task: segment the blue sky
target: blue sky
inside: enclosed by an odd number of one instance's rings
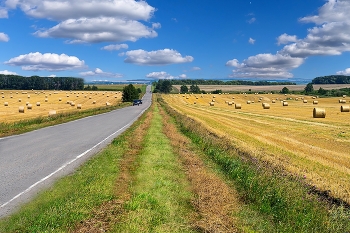
[[[86,81],[99,80],[119,81],[141,79],[158,79],[162,78],[175,79],[224,79],[283,80],[306,83],[319,76],[338,74],[350,75],[350,0],[300,0],[296,1],[278,0],[230,0],[224,1],[204,0],[151,0],[147,1],[117,0],[0,0],[0,73],[28,76],[60,76],[83,77]]]

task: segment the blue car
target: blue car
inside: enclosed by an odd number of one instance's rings
[[[139,100],[134,100],[133,102],[133,106],[138,105],[139,107],[139,104],[142,104],[142,100],[141,100],[137,99]]]

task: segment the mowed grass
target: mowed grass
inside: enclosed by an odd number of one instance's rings
[[[173,154],[169,139],[162,133],[162,120],[156,107],[150,129],[145,137],[144,146],[139,156],[135,165],[134,180],[130,188],[132,195],[131,199],[125,204],[126,214],[120,223],[115,226],[113,232],[194,232],[191,228],[190,222],[191,212],[193,211],[190,203],[191,199],[191,193],[189,190],[189,184],[180,165],[176,155]]]
[[[340,104],[337,98],[323,98],[315,99],[311,97],[287,95],[214,95],[186,95],[167,95],[163,97],[171,107],[203,124],[208,129],[221,137],[228,138],[238,149],[247,153],[259,160],[283,167],[287,172],[305,178],[306,182],[324,191],[329,190],[329,195],[350,202],[350,185],[348,181],[350,177],[350,135],[349,112],[340,112],[340,106],[349,104]],[[326,109],[326,118],[313,118],[312,113],[314,107]],[[228,101],[242,104],[242,109],[235,109],[234,105],[228,105]],[[263,109],[262,102],[270,103],[271,109]],[[281,100],[287,99],[289,106],[282,106]],[[212,100],[216,100],[214,106],[208,106]],[[308,103],[303,103],[301,98],[308,99]],[[278,99],[277,103],[272,103],[272,99]],[[312,104],[314,100],[318,101],[317,105]],[[248,100],[255,103],[247,104]],[[349,96],[345,100],[349,101]]]

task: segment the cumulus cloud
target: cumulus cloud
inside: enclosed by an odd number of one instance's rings
[[[9,8],[20,8],[26,14],[32,17],[52,20],[59,23],[51,28],[42,29],[35,32],[34,35],[45,38],[68,38],[67,43],[91,43],[110,42],[135,41],[141,38],[152,38],[157,36],[155,30],[161,27],[160,23],[153,23],[150,27],[138,21],[148,22],[153,16],[156,9],[148,4],[146,1],[124,0],[78,0],[72,1],[50,0],[7,0],[5,5]]]
[[[8,18],[8,13],[6,9],[5,8],[1,8],[0,6],[0,18]]]
[[[124,49],[128,49],[128,45],[126,44],[117,44],[113,45],[109,45],[105,46],[102,48],[100,49],[105,50],[106,50],[110,51]]]
[[[81,72],[79,73],[80,75],[85,77],[87,76],[91,76],[106,77],[110,77],[119,78],[123,77],[123,75],[118,73],[115,73],[105,72],[99,68],[97,68],[93,71]]]
[[[108,0],[76,0],[72,1],[50,0],[8,0],[4,3],[10,8],[14,8],[19,7],[23,12],[32,17],[37,18],[44,18],[59,21],[63,21],[68,19],[87,18],[97,18],[101,16],[110,17],[126,18],[136,20],[141,20],[148,21],[153,15],[155,8],[147,4],[147,1],[123,0],[116,0],[112,1]]]
[[[285,56],[280,54],[272,55],[274,54],[257,54],[259,55],[248,57],[250,58],[246,59],[241,63],[236,59],[231,60],[226,63],[226,67],[227,66],[237,67],[229,77],[258,77],[281,78],[290,78],[294,76],[288,71],[291,69],[299,67],[305,60],[302,58],[294,58],[289,56]]]
[[[58,71],[76,69],[80,69],[85,67],[85,63],[84,60],[80,60],[74,56],[69,56],[65,54],[60,54],[60,55],[52,53],[48,53],[42,54],[38,52],[34,52],[36,53],[31,53],[18,56],[19,57],[12,58],[8,61],[4,63],[6,64],[16,66],[20,66],[23,70],[38,71],[46,70],[47,71]]]
[[[350,75],[350,68],[348,68],[343,71],[338,71],[337,74],[340,75]]]
[[[169,49],[160,50],[154,51],[150,51],[150,52],[140,49],[138,50],[134,50],[126,52],[125,54],[127,57],[124,61],[127,63],[131,63],[139,65],[164,65],[182,63],[191,62],[195,59],[191,56],[187,56],[183,57],[180,53],[175,50]]]
[[[174,76],[164,71],[160,71],[162,72],[152,72],[146,75],[147,78],[158,79],[173,79],[180,78],[184,79],[188,77],[187,76],[186,74],[182,74],[178,76]]]
[[[255,40],[251,38],[250,37],[248,41],[250,44],[254,44],[255,42]]]
[[[236,59],[230,60],[225,64],[236,68],[231,75],[233,77],[262,77],[271,78],[275,77],[284,78],[292,77],[290,70],[297,68],[304,62],[307,57],[325,55],[340,55],[345,52],[350,51],[350,17],[348,17],[350,10],[350,1],[346,0],[328,0],[318,11],[317,15],[301,18],[299,21],[303,23],[313,23],[317,25],[308,29],[306,38],[299,39],[294,35],[289,35],[285,33],[281,35],[277,38],[278,45],[285,44],[283,48],[274,55],[259,54],[248,58],[241,63]],[[338,71],[342,73],[347,71]]]
[[[0,42],[8,42],[9,40],[9,36],[7,34],[0,32]]]
[[[190,70],[194,71],[198,71],[202,69],[199,67],[192,67],[193,68]]]
[[[7,75],[19,75],[15,72],[13,72],[6,70],[2,70],[4,71],[0,71],[0,74]]]
[[[288,35],[285,33],[281,35],[277,38],[277,41],[278,45],[285,44],[287,44],[291,42],[297,42],[298,40],[296,35]]]
[[[35,32],[34,35],[40,37],[63,38],[71,38],[67,43],[90,43],[109,42],[136,41],[142,37],[151,38],[157,36],[157,32],[137,21],[106,17],[101,17],[97,18],[91,18],[69,19],[60,23],[57,25],[47,30],[43,30]]]

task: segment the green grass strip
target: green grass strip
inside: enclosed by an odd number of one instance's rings
[[[134,175],[135,179],[131,187],[132,199],[125,204],[126,214],[123,221],[114,228],[114,232],[193,232],[191,229],[189,216],[193,210],[190,203],[191,197],[189,190],[189,184],[177,158],[173,153],[169,140],[162,132],[162,119],[156,106],[150,128],[145,138],[145,145],[138,158],[137,162],[137,167]]]
[[[141,124],[145,114],[144,114],[139,121],[133,124],[130,128],[117,138],[103,151],[88,161],[83,165],[72,175],[62,178],[49,189],[42,192],[31,202],[23,206],[19,212],[0,221],[0,232],[67,232],[75,227],[75,224],[85,219],[91,218],[91,211],[102,203],[114,199],[115,182],[119,173],[119,168],[118,164],[128,147],[128,143],[132,140],[132,134],[136,127]]]
[[[207,158],[215,163],[228,180],[233,182],[242,200],[249,207],[239,217],[245,218],[240,221],[250,225],[243,226],[245,232],[350,232],[350,216],[349,211],[342,208],[334,206],[330,208],[325,202],[319,200],[317,196],[312,194],[309,188],[300,181],[284,175],[277,170],[272,170],[257,161],[254,163],[248,159],[244,159],[245,155],[239,155],[239,151],[235,151],[233,147],[222,141],[223,140],[210,134],[202,125],[173,110],[160,100],[162,104],[175,119],[180,126],[182,132],[189,137],[192,141],[207,157]],[[253,216],[256,215],[256,222],[252,221]]]

